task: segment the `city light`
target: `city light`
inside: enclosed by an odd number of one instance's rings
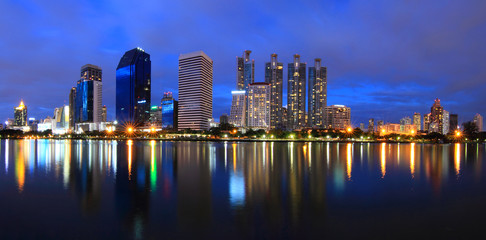
[[[455,132],[456,137],[460,137],[461,136],[461,132],[458,130],[456,130],[456,134]]]
[[[347,130],[348,133],[351,133],[352,132],[352,128],[350,127],[348,127]]]
[[[132,132],[133,134],[134,129],[131,127],[130,126],[127,130],[127,132],[131,134]]]

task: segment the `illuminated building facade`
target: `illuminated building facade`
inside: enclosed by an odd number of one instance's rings
[[[402,118],[400,121],[400,131],[404,132],[405,130],[405,126],[408,125],[412,124],[412,120],[411,118],[407,116],[407,117]]]
[[[419,131],[421,130],[421,114],[419,113],[414,113],[413,119],[413,123],[416,127],[416,130]]]
[[[300,55],[295,54],[293,63],[288,63],[288,76],[287,113],[287,129],[289,130],[300,129],[305,127],[306,102],[305,104],[306,96],[306,63],[300,63]]]
[[[444,110],[440,103],[440,100],[437,98],[431,108],[431,112],[429,120],[429,125],[433,124],[434,124],[434,128],[432,128],[429,126],[429,132],[436,132],[443,133],[443,110]]]
[[[165,92],[163,97],[161,101],[161,108],[162,106],[161,113],[161,119],[162,129],[166,129],[177,130],[178,126],[178,119],[177,121],[178,113],[178,101],[176,101],[173,97],[172,92]]]
[[[248,127],[253,128],[266,129],[270,129],[270,106],[271,86],[269,83],[265,83],[253,83],[249,85],[248,100]]]
[[[81,77],[77,84],[75,93],[74,123],[83,123],[92,122],[97,123],[102,122],[102,70],[97,66],[88,64],[81,67]]]
[[[212,117],[212,98],[213,76],[213,60],[202,51],[197,51],[192,53],[182,54],[179,57],[179,101],[178,124],[178,129],[205,130],[209,129],[209,121]]]
[[[150,55],[140,48],[134,48],[124,54],[119,63],[116,72],[116,120],[122,124],[126,122],[141,124],[144,124],[148,122],[150,116],[151,100],[151,64]]]
[[[271,88],[270,107],[270,128],[277,128],[281,129],[286,127],[282,124],[283,115],[282,117],[283,78],[283,63],[277,62],[277,54],[271,54],[271,61],[265,64],[265,82],[270,84]]]
[[[373,133],[375,128],[374,127],[375,123],[374,125],[374,119],[372,118],[370,119],[369,120],[368,127],[368,131],[369,133]]]
[[[448,111],[444,110],[443,109],[442,120],[442,134],[444,134],[445,135],[449,133],[450,121],[450,115]]]
[[[28,125],[27,116],[27,106],[24,105],[23,101],[21,101],[18,107],[14,108],[14,126],[26,126]]]
[[[335,129],[344,130],[351,126],[350,120],[351,116],[350,113],[351,112],[350,108],[343,105],[331,105],[333,106],[329,106],[325,107],[325,127],[329,129]]]
[[[320,57],[315,59],[314,67],[309,67],[308,76],[309,74],[308,89],[308,126],[313,127],[322,128],[324,121],[324,109],[327,105],[327,68],[321,66],[321,61]]]
[[[245,127],[246,117],[245,111],[246,107],[246,95],[244,90],[240,90],[238,91],[232,91],[232,103],[230,113],[230,118],[229,122],[236,127]]]

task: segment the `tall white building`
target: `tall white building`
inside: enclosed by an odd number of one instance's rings
[[[474,118],[473,121],[476,125],[478,127],[478,131],[481,132],[483,131],[483,117],[478,113],[477,113]]]
[[[443,118],[442,122],[443,124],[442,130],[443,132],[441,133],[445,135],[449,133],[450,123],[450,115],[448,111],[444,110],[443,111],[442,116]]]
[[[192,53],[182,54],[179,57],[179,100],[178,123],[178,129],[206,130],[209,129],[209,121],[212,117],[212,99],[213,77],[213,60],[202,51],[197,51]]]
[[[343,105],[331,105],[333,106],[329,106],[325,107],[325,127],[328,128],[345,130],[347,128],[351,126],[350,119],[350,108]]]
[[[248,127],[254,128],[269,129],[270,127],[270,114],[271,116],[270,108],[271,84],[262,82],[263,83],[253,83],[249,85],[248,92]]]
[[[230,118],[229,123],[235,126],[236,127],[245,127],[245,112],[246,106],[245,95],[245,91],[243,90],[239,90],[235,91],[232,91],[232,104],[230,112]]]

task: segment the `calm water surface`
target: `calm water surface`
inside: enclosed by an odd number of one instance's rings
[[[419,144],[264,142],[196,142],[41,140],[0,140],[0,239],[132,239],[217,238],[239,239],[254,238],[423,238],[466,238],[482,231],[486,222],[485,144],[453,144],[435,145]]]

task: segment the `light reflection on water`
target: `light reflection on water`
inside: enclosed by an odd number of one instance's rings
[[[8,196],[0,210],[20,211],[22,207],[38,204],[35,200],[12,202],[17,199],[23,199],[23,195],[35,198],[43,191],[49,191],[53,197],[43,206],[64,217],[63,212],[90,227],[86,214],[112,222],[107,226],[121,236],[127,233],[134,238],[144,238],[148,235],[195,236],[199,233],[208,236],[230,236],[237,233],[252,238],[258,233],[268,237],[277,237],[289,234],[328,235],[333,224],[326,224],[331,217],[339,219],[348,206],[358,206],[364,208],[382,202],[384,206],[392,205],[387,210],[396,206],[388,201],[399,188],[403,200],[436,197],[447,199],[438,193],[457,191],[454,185],[471,184],[470,190],[481,186],[482,180],[484,145],[468,145],[473,151],[467,152],[467,145],[461,144],[428,145],[424,144],[287,142],[191,142],[67,140],[2,140],[0,147],[2,153],[0,198]],[[325,227],[313,228],[313,223],[322,223]],[[78,236],[89,237],[88,233],[75,232]],[[65,198],[73,192],[76,199]],[[476,179],[474,184],[466,181],[471,178]],[[70,238],[72,233],[66,232],[64,236]],[[91,234],[99,234],[94,227]],[[349,213],[346,217],[353,219],[353,214]],[[414,205],[409,205],[407,210],[414,209]],[[62,200],[68,207],[58,203]],[[0,218],[0,223],[8,220]],[[30,220],[27,213],[25,221]]]

